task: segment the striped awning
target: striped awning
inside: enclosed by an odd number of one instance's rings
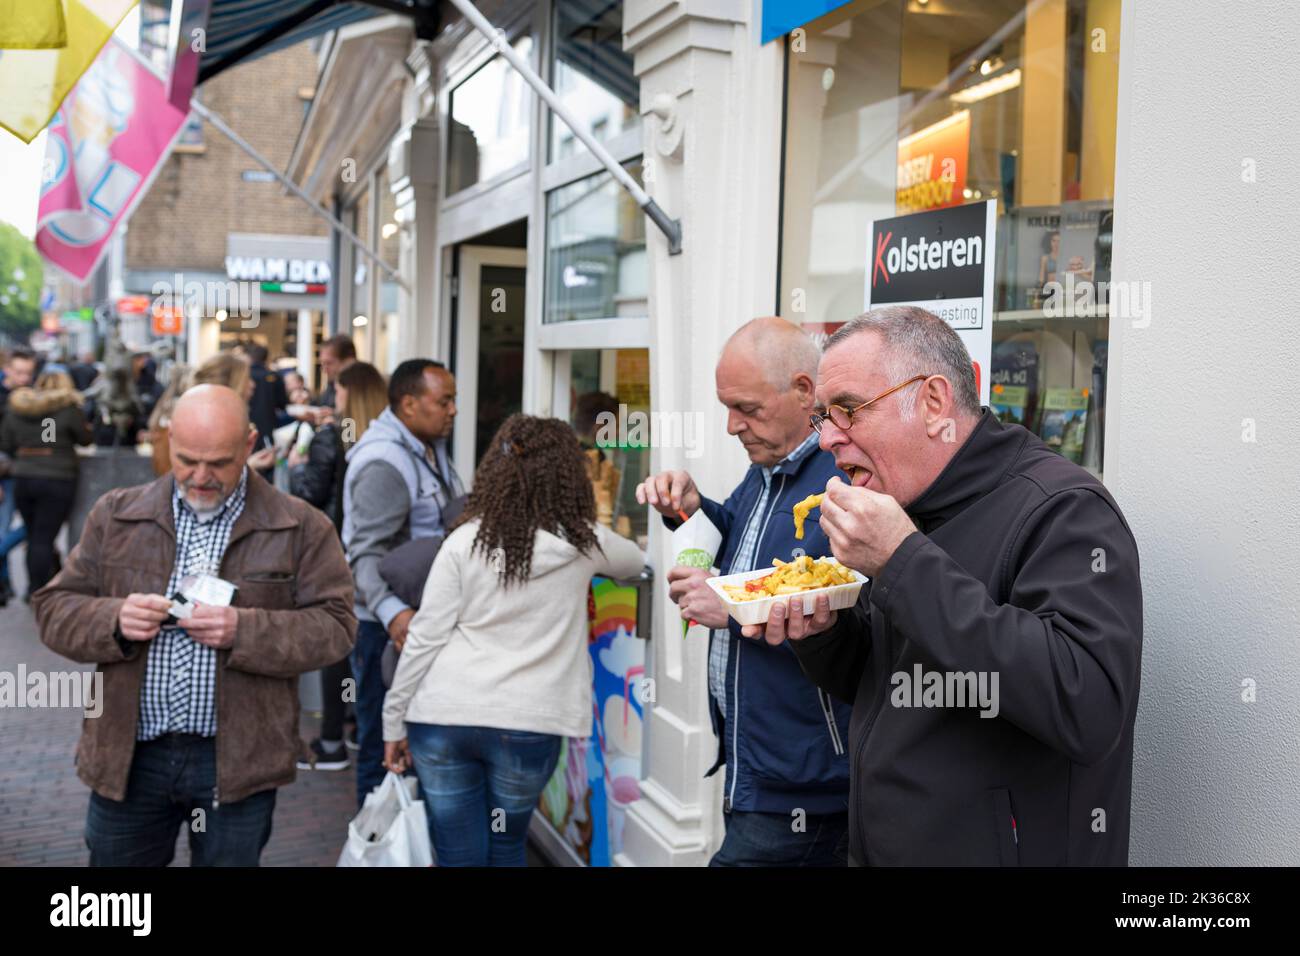
[[[200,82],[235,63],[261,56],[322,34],[388,12],[379,8],[345,0],[212,0],[206,38],[206,50],[203,54],[200,67]]]

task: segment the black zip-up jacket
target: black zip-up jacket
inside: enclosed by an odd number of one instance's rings
[[[303,499],[324,512],[335,525],[336,530],[342,530],[342,486],[346,462],[340,429],[336,424],[327,423],[316,430],[309,445],[308,460],[290,470],[290,493]]]
[[[81,407],[83,397],[74,390],[56,389],[39,390],[25,386],[10,393],[7,409],[0,421],[0,451],[13,457],[9,476],[38,480],[50,479],[70,481],[78,478],[79,462],[74,445],[89,445],[91,438]]]
[[[1019,426],[1000,424],[986,408],[972,434],[939,476],[907,511],[919,529],[903,542],[856,604],[830,631],[791,644],[807,674],[827,692],[853,703],[849,750],[851,760],[850,861],[860,865],[1127,865],[1133,736],[1140,678],[1142,607],[1137,545],[1118,507],[1101,483]],[[935,671],[954,692],[983,677],[997,714],[932,693]]]

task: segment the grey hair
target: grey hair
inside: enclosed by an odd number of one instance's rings
[[[763,377],[776,392],[785,393],[792,389],[795,378],[802,373],[815,383],[822,351],[815,340],[794,323],[778,317],[765,317],[750,320],[729,338],[728,345],[744,342],[763,369]]]
[[[826,351],[858,334],[873,332],[880,336],[886,346],[883,362],[891,386],[918,375],[942,375],[951,383],[955,405],[958,410],[973,415],[980,413],[979,397],[970,355],[957,333],[941,318],[929,311],[916,306],[889,306],[874,309],[847,322],[829,337],[824,347]],[[912,401],[899,401],[900,413],[904,420],[910,420],[914,414],[918,392],[913,393]]]
[[[764,359],[765,377],[774,388],[782,392],[790,391],[797,375],[803,374],[815,383],[822,351],[812,337],[801,331],[797,335],[772,342],[775,347],[770,350],[764,347],[764,337],[759,337],[759,353]]]

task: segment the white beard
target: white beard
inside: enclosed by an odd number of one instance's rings
[[[186,504],[193,513],[199,522],[205,524],[214,519],[224,506],[229,496],[225,496],[218,502],[209,508],[200,508],[190,501],[188,497],[185,498]]]

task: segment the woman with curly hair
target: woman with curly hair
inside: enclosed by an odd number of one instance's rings
[[[591,667],[587,647],[587,592],[592,575],[629,576],[641,570],[645,556],[635,544],[596,523],[594,498],[581,448],[572,429],[560,420],[514,414],[501,425],[479,464],[464,512],[437,554],[384,705],[385,767],[400,772],[413,763],[419,777],[439,866],[523,866],[529,818],[557,763],[563,736],[588,736],[592,723]]]

